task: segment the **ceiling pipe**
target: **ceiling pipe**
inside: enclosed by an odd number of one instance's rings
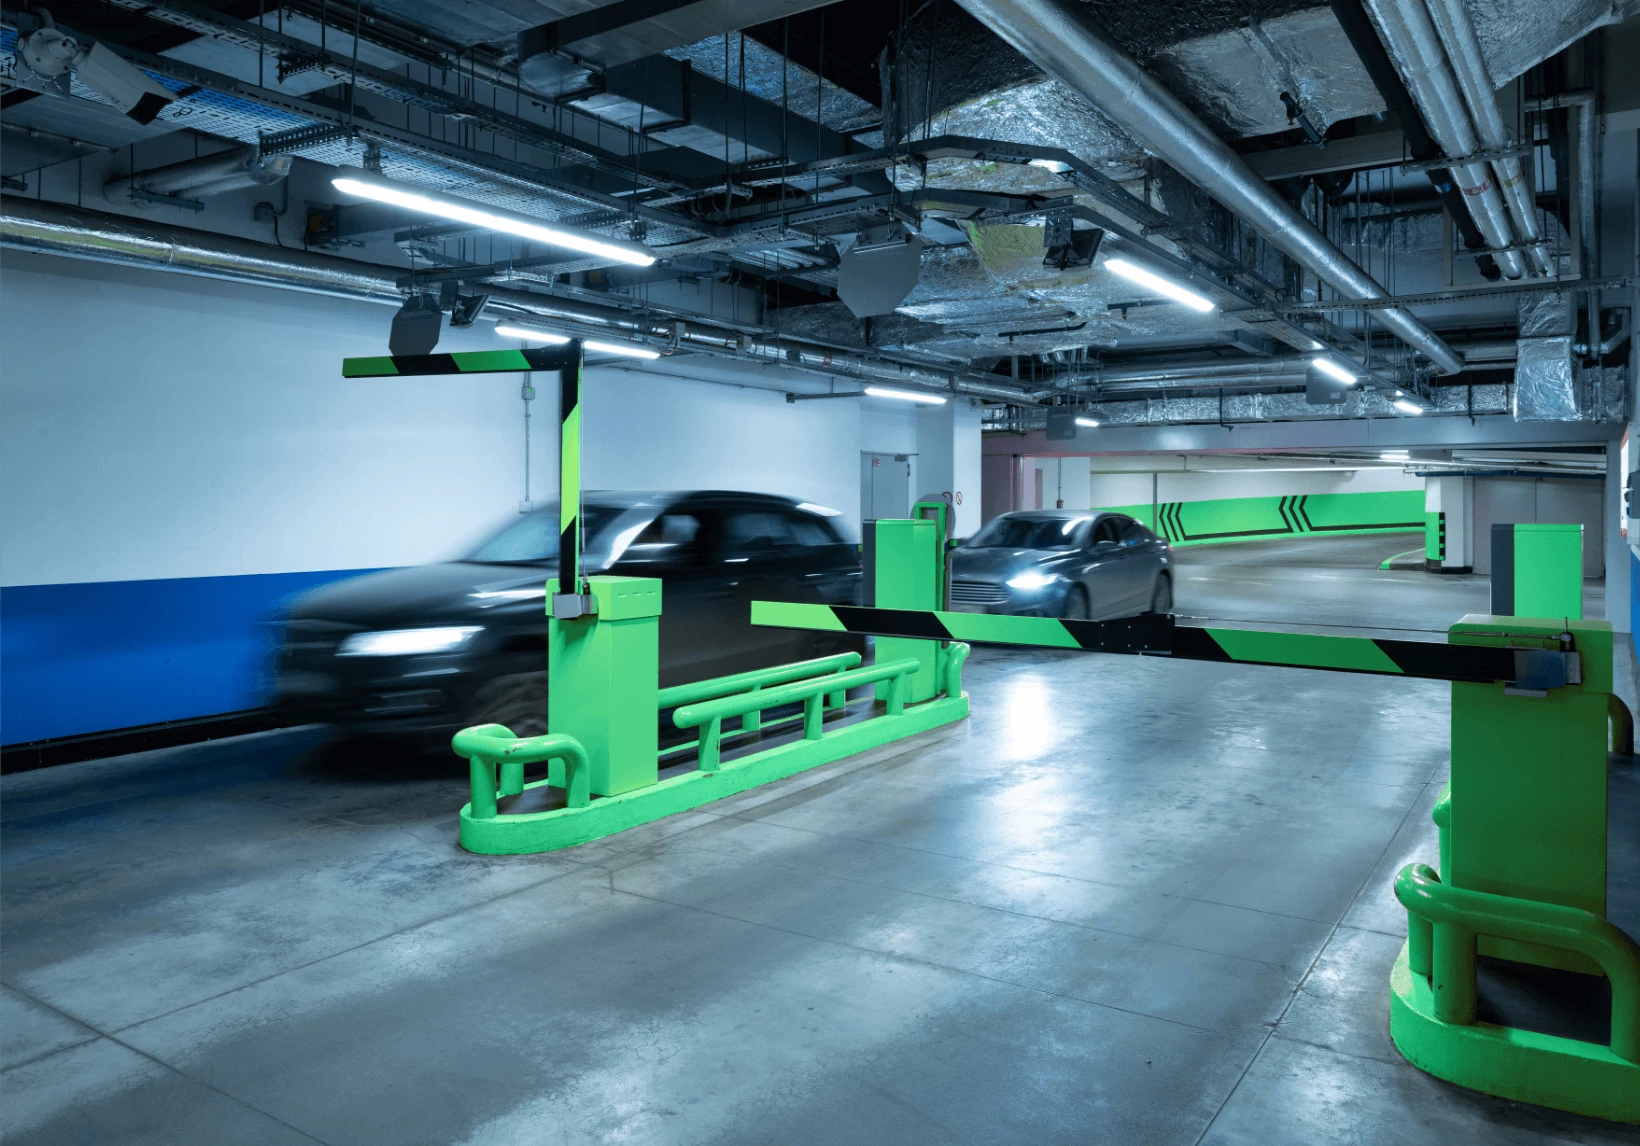
[[[1105,116],[1233,212],[1243,217],[1271,244],[1334,287],[1345,298],[1357,300],[1387,297],[1388,292],[1329,240],[1250,168],[1246,162],[1172,93],[1104,33],[1076,0],[958,0],[964,9],[1051,76],[1084,95]],[[1455,374],[1464,367],[1460,358],[1422,322],[1402,309],[1379,310],[1382,324],[1431,361],[1440,374]]]
[[[1461,95],[1472,116],[1482,147],[1494,151],[1506,149],[1514,142],[1505,125],[1485,64],[1478,37],[1462,0],[1425,0],[1452,67]],[[1543,237],[1519,157],[1509,157],[1491,162],[1515,231],[1525,243],[1539,243]],[[1538,276],[1550,274],[1549,258],[1542,246],[1530,246],[1524,254]]]
[[[397,282],[401,269],[291,249],[277,249],[251,240],[123,216],[116,216],[58,203],[0,195],[0,247],[112,263],[399,306],[405,297]],[[521,290],[490,287],[484,313],[492,318],[547,322],[569,333],[624,337],[742,360],[749,358],[823,374],[1023,405],[1036,404],[1028,393],[960,371],[950,371],[864,355],[685,315],[658,316],[653,309],[641,312]]]
[[[1401,73],[1434,138],[1447,157],[1459,160],[1481,150],[1475,129],[1423,0],[1364,0],[1391,58]],[[1518,249],[1506,250],[1517,243],[1508,211],[1486,163],[1457,163],[1449,169],[1462,192],[1467,207],[1506,279],[1519,279],[1526,274],[1526,263]]]
[[[290,155],[262,157],[254,144],[232,149],[110,179],[104,186],[104,195],[111,202],[122,206],[143,203],[130,194],[133,188],[159,195],[200,198],[256,186],[273,186],[287,177],[293,163]]]

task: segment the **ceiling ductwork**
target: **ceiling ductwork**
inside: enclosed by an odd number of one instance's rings
[[[1074,0],[959,0],[963,7],[1047,73],[1081,93],[1107,117],[1224,206],[1248,221],[1267,241],[1350,299],[1387,298],[1387,290],[1358,266],[1250,168],[1248,163],[1099,28]],[[1379,320],[1444,375],[1461,371],[1462,360],[1430,329],[1406,311],[1390,308],[1378,312]]]
[[[192,229],[95,213],[77,207],[10,196],[0,197],[0,247],[65,256],[402,306],[404,295],[396,269],[298,250],[273,249],[252,241]],[[1029,394],[983,376],[905,363],[680,315],[659,318],[653,306],[642,311],[519,290],[488,288],[484,313],[493,318],[549,321],[577,335],[622,337],[677,349],[786,365],[825,375],[968,396],[1021,405],[1036,404]]]

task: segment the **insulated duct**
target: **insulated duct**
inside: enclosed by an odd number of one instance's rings
[[[256,146],[250,145],[224,152],[196,158],[111,179],[105,184],[104,195],[111,202],[121,205],[142,202],[131,195],[132,188],[158,195],[198,199],[256,186],[266,186],[278,183],[288,176],[292,162],[291,155],[261,156]]]
[[[1505,149],[1513,142],[1505,125],[1488,74],[1482,49],[1463,0],[1423,0],[1427,5],[1484,149],[1495,151]],[[1538,243],[1543,237],[1519,157],[1511,157],[1491,162],[1515,231],[1524,243]],[[1549,259],[1542,246],[1529,246],[1524,254],[1538,275],[1550,274]]]
[[[401,269],[290,249],[275,249],[254,241],[150,221],[100,213],[59,203],[0,195],[0,247],[72,257],[401,306],[405,295],[397,284]],[[774,362],[823,374],[971,396],[1020,405],[1035,404],[1028,394],[978,376],[878,358],[683,315],[658,317],[654,309],[638,312],[596,303],[498,287],[485,287],[485,314],[495,318],[547,321],[577,334],[634,338],[720,356]]]
[[[1108,37],[1075,0],[957,0],[965,9],[1051,76],[1082,94],[1104,115],[1218,201],[1250,222],[1270,243],[1350,299],[1386,298],[1388,292],[1315,228],[1173,94]],[[1382,323],[1415,350],[1425,355],[1442,375],[1460,372],[1463,362],[1438,336],[1405,310],[1390,308],[1378,312]]]
[[[1480,150],[1476,132],[1424,0],[1364,0],[1390,54],[1421,111],[1428,128],[1445,155],[1458,161]],[[1449,169],[1463,193],[1467,206],[1506,278],[1519,279],[1526,273],[1526,263],[1516,245],[1509,212],[1486,164],[1457,162]]]

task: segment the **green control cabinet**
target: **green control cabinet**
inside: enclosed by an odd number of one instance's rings
[[[943,533],[936,520],[882,519],[875,522],[875,608],[933,610],[942,608]],[[876,660],[884,663],[907,657],[916,657],[922,665],[908,682],[907,702],[915,703],[930,700],[939,691],[938,670],[939,645],[936,641],[888,637],[876,638]],[[887,682],[877,685],[878,699],[887,699]]]
[[[1581,524],[1513,524],[1501,523],[1492,525],[1492,614],[1499,616],[1581,619],[1582,612],[1583,565]]]
[[[565,620],[549,619],[549,728],[552,733],[572,736],[585,748],[590,774],[590,793],[596,796],[612,796],[657,782],[658,728],[656,720],[658,685],[658,627],[662,606],[662,584],[659,579],[595,576],[586,579],[598,610],[592,615]],[[562,761],[549,764],[549,783],[563,786]],[[547,582],[548,601],[559,590],[556,578]]]

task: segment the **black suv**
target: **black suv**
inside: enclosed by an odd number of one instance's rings
[[[413,740],[430,746],[465,726],[496,721],[524,736],[547,732],[545,579],[556,574],[558,508],[552,505],[521,517],[461,561],[368,574],[306,593],[293,606],[278,664],[279,705],[296,719],[337,724],[353,735]],[[788,498],[723,491],[688,492],[590,492],[583,495],[584,572],[660,578],[664,584],[659,634],[661,687],[857,648],[861,640],[839,635],[752,627],[749,620],[752,599],[853,604],[859,597],[862,570],[856,548],[837,533],[834,510]]]

